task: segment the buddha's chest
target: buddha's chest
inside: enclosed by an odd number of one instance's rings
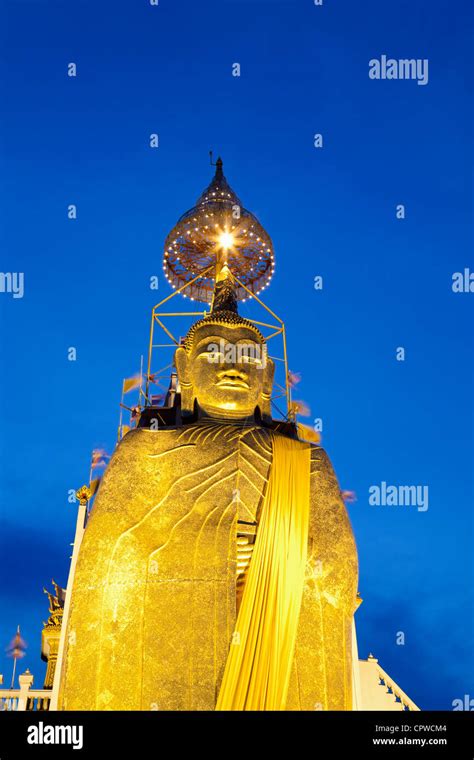
[[[174,460],[170,472],[175,473],[181,472],[187,481],[191,478],[194,485],[182,488],[182,497],[191,490],[197,501],[192,508],[206,511],[210,520],[216,522],[216,529],[226,513],[233,513],[236,525],[234,556],[237,609],[240,604],[253,551],[261,509],[270,472],[272,457],[271,439],[267,431],[259,428],[244,428],[231,425],[215,425],[209,424],[191,427],[179,435],[169,453],[169,462]]]
[[[201,504],[209,507],[209,502],[217,502],[218,512],[225,506],[236,512],[238,523],[248,526],[249,532],[255,531],[270,471],[272,456],[271,438],[267,430],[259,428],[247,428],[239,426],[207,423],[192,425],[177,436],[158,466],[163,467],[163,487],[167,487],[167,481],[183,478],[182,496],[194,493]]]

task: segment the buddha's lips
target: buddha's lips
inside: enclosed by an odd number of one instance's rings
[[[233,389],[240,388],[244,389],[249,390],[249,386],[247,382],[240,378],[236,377],[226,376],[216,383],[217,387],[224,388],[229,388]]]

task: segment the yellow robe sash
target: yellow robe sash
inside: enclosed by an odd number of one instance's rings
[[[261,512],[261,516],[242,600],[215,710],[284,710],[290,679],[304,583],[308,536],[310,479],[310,446],[280,435],[273,435],[273,461]]]

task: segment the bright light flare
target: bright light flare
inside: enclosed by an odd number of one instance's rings
[[[226,250],[230,249],[234,244],[234,236],[230,233],[226,231],[219,236],[219,242],[222,248]]]

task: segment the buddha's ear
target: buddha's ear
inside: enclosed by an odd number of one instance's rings
[[[261,411],[263,419],[267,422],[271,422],[272,417],[271,410],[271,399],[275,366],[273,361],[267,357],[265,365],[263,369],[262,400],[262,407]]]
[[[175,365],[177,370],[178,378],[180,384],[184,384],[189,383],[189,362],[188,355],[184,347],[181,346],[176,349],[175,355]]]
[[[274,377],[275,365],[273,360],[267,357],[266,360],[265,366],[263,370],[263,391],[265,395],[271,396],[272,392],[273,382]]]
[[[190,376],[190,363],[188,354],[184,348],[181,346],[175,351],[175,364],[178,376],[179,389],[181,396],[181,412],[184,416],[193,414],[194,408],[194,394]]]

